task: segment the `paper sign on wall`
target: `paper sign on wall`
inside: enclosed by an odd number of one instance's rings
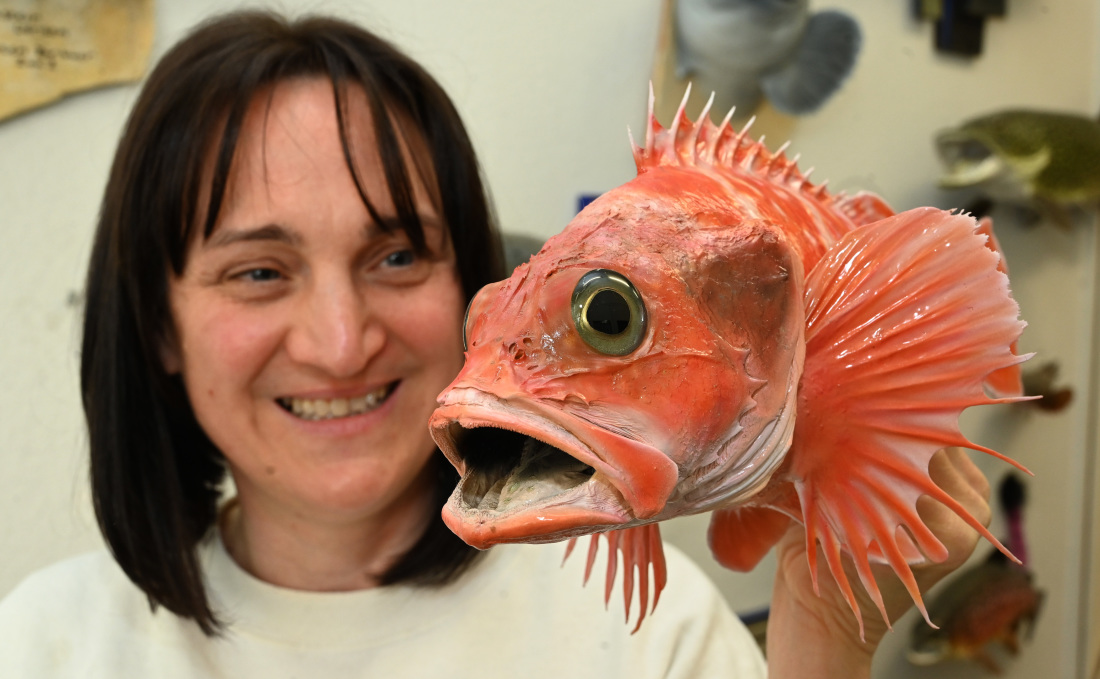
[[[0,120],[54,101],[69,93],[141,79],[148,61],[153,38],[154,0],[0,0]]]

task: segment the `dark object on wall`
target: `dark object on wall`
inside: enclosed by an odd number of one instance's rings
[[[1007,0],[912,0],[913,13],[918,19],[935,21],[934,42],[936,49],[941,52],[972,57],[980,55],[982,51],[985,20],[989,17],[1004,17],[1007,10]]]
[[[973,660],[995,674],[1001,671],[988,646],[998,641],[1012,656],[1019,652],[1021,627],[1026,626],[1025,635],[1030,638],[1045,594],[1033,586],[1033,574],[1027,567],[1027,551],[1023,536],[1022,511],[1026,497],[1024,486],[1015,475],[1009,473],[1002,482],[998,495],[1009,529],[1009,536],[1005,543],[1021,560],[1019,565],[994,549],[984,562],[962,571],[939,592],[929,605],[929,616],[940,629],[934,629],[920,622],[914,625],[907,657],[914,665],[931,665],[950,659]]]
[[[1058,412],[1067,407],[1072,401],[1074,392],[1072,388],[1066,387],[1056,388],[1055,383],[1060,367],[1056,361],[1050,361],[1030,370],[1023,370],[1022,379],[1025,396],[1039,396],[1039,400],[1020,402],[1031,407],[1050,412]]]

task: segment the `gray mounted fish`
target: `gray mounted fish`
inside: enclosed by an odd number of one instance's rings
[[[852,71],[861,45],[861,34],[858,23],[850,16],[838,11],[810,12],[808,0],[678,0],[675,8],[677,77],[693,80],[703,91],[716,91],[744,116],[752,112],[764,96],[779,111],[800,116],[815,111],[833,95]]]
[[[1100,121],[1080,115],[1023,109],[1001,111],[972,119],[955,128],[940,132],[934,141],[945,170],[938,183],[945,188],[973,188],[995,201],[1030,207],[1062,224],[1069,224],[1073,209],[1100,205]]]

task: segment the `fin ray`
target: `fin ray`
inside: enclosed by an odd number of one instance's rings
[[[609,544],[605,580],[604,599],[605,607],[609,605],[618,571],[619,559],[623,562],[623,588],[624,614],[629,622],[631,605],[637,591],[639,606],[638,618],[632,634],[638,631],[647,615],[655,610],[662,591],[667,583],[667,568],[658,524],[653,523],[634,527],[608,531],[592,535],[585,568],[584,583],[588,582],[595,560],[601,534]],[[572,554],[576,541],[574,537],[566,547],[563,563]],[[635,588],[635,569],[637,569],[637,579]],[[648,602],[652,592],[652,605]],[[649,575],[652,567],[652,581]]]

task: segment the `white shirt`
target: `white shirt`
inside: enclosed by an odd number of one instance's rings
[[[146,598],[125,576],[105,551],[72,558],[31,575],[0,604],[0,676],[5,679],[78,677],[122,679],[220,677],[276,678],[433,677],[486,679],[704,677],[764,678],[767,672],[757,646],[707,578],[682,553],[667,545],[668,583],[657,608],[634,636],[624,620],[621,591],[616,590],[609,609],[604,611],[602,566],[587,587],[581,588],[584,554],[576,554],[561,568],[563,545],[504,545],[495,547],[456,582],[443,588],[395,586],[343,593],[318,593],[279,588],[256,579],[237,566],[217,537],[200,547],[214,610],[227,625],[223,637],[206,638],[196,626],[160,608],[153,614]]]

